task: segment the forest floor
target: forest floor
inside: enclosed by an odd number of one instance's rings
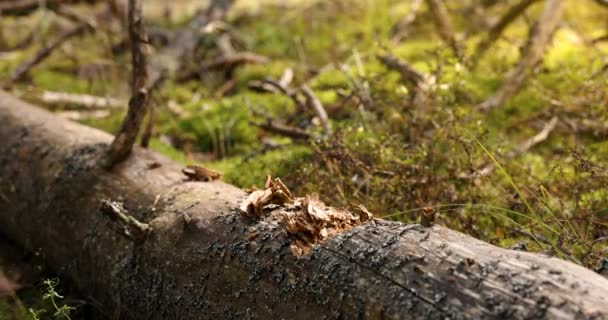
[[[223,180],[243,188],[261,187],[267,175],[278,176],[297,194],[318,193],[325,202],[337,206],[365,205],[375,216],[408,222],[419,221],[422,212],[434,214],[435,222],[469,234],[493,244],[554,255],[594,269],[608,262],[608,41],[600,39],[608,33],[608,9],[592,3],[567,2],[564,17],[542,61],[521,91],[509,97],[502,106],[483,112],[476,107],[495,92],[507,71],[519,60],[530,26],[543,9],[542,2],[532,5],[526,14],[514,21],[491,47],[475,60],[461,59],[438,36],[428,11],[423,4],[409,22],[406,18],[414,1],[379,0],[359,1],[328,1],[259,1],[239,1],[229,13],[225,23],[202,31],[201,41],[193,59],[200,72],[173,75],[152,95],[157,111],[150,148],[185,164],[197,164],[223,172]],[[11,93],[88,125],[116,133],[121,123],[129,95],[130,55],[118,45],[126,35],[118,24],[70,39],[30,71],[27,78],[11,85]],[[26,17],[2,17],[0,26],[0,78],[4,78],[71,23],[51,10],[41,10]],[[480,14],[458,4],[448,8],[463,55],[470,58],[492,22],[506,12],[507,4],[499,4]],[[193,1],[175,1],[169,10],[162,1],[145,1],[146,22],[160,35],[182,27],[196,8]],[[78,105],[50,103],[44,92],[80,93],[117,99],[119,107],[90,111]],[[381,61],[380,56],[396,57],[424,76],[426,101],[421,105],[414,104],[415,89],[402,79],[399,72]],[[227,51],[250,53],[249,63],[212,66]],[[310,89],[327,114],[327,120],[306,101],[306,87]],[[6,50],[31,35],[31,43],[22,50]],[[288,132],[280,132],[267,126],[278,122],[288,127]],[[161,50],[163,36],[159,36],[150,55]],[[277,82],[296,95],[295,99],[277,89]],[[82,13],[98,9],[82,6]]]

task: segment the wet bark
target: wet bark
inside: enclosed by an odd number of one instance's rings
[[[291,242],[274,212],[260,221],[246,218],[235,210],[246,195],[244,191],[219,181],[207,182],[185,181],[180,166],[153,152],[136,148],[131,157],[108,172],[99,167],[99,160],[113,138],[108,134],[60,119],[47,112],[0,93],[0,219],[0,231],[29,250],[42,252],[50,265],[62,275],[73,280],[84,294],[94,298],[122,319],[320,319],[406,319],[410,318],[443,319],[531,318],[580,319],[608,317],[608,280],[582,267],[554,258],[502,249],[439,226],[429,228],[379,220],[334,237],[302,257],[294,257],[289,248]],[[106,216],[100,212],[103,200],[123,203],[120,211],[151,228],[146,240],[133,242],[111,227]]]

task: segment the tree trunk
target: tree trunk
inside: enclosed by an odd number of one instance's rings
[[[0,215],[0,230],[29,250],[42,252],[52,268],[75,282],[83,293],[101,302],[112,314],[124,319],[321,319],[396,319],[419,318],[436,319],[525,318],[580,319],[608,317],[608,280],[591,271],[560,259],[502,249],[439,226],[429,228],[380,220],[337,235],[298,258],[290,252],[291,241],[274,211],[260,221],[245,217],[236,210],[246,192],[222,182],[194,182],[185,180],[180,166],[151,151],[136,149],[129,159],[109,172],[99,168],[99,161],[112,137],[106,133],[61,119],[0,92]],[[151,228],[146,240],[137,242],[126,239],[108,225],[107,218],[99,212],[101,199],[123,202],[127,213]]]

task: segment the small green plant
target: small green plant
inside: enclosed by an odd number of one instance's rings
[[[65,298],[57,292],[57,287],[59,283],[59,279],[47,279],[43,281],[44,289],[42,299],[45,301],[50,302],[54,312],[52,316],[55,319],[66,319],[71,320],[70,313],[73,308],[65,304],[61,304],[60,300]],[[30,319],[36,320],[40,319],[40,316],[45,314],[48,311],[45,309],[40,309],[28,308]]]

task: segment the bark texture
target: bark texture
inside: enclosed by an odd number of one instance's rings
[[[185,181],[180,166],[155,153],[136,148],[132,156],[109,171],[99,168],[99,161],[113,137],[105,133],[63,120],[6,94],[0,93],[0,176],[0,231],[30,250],[40,250],[54,269],[73,280],[85,294],[93,297],[122,319],[390,319],[480,319],[499,318],[604,319],[608,317],[608,280],[582,267],[554,258],[502,249],[439,226],[429,228],[379,220],[334,237],[298,259],[289,250],[290,240],[274,211],[260,221],[246,218],[235,210],[246,195],[244,191],[219,181],[205,182]],[[142,243],[128,240],[109,226],[108,220],[100,211],[103,199],[122,203],[121,211],[152,229]]]

